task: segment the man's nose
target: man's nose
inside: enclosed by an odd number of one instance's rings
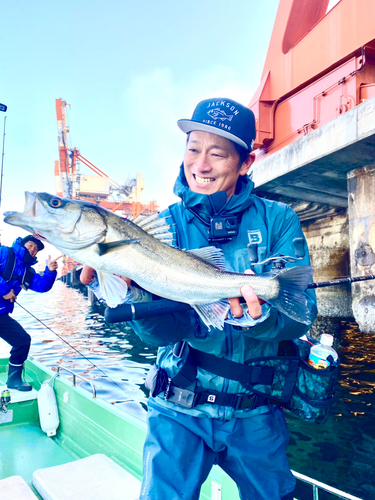
[[[209,160],[208,155],[202,152],[196,159],[195,166],[197,170],[198,171],[202,172],[206,172],[211,170],[211,168]]]

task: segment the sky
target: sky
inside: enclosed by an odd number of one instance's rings
[[[120,184],[140,172],[145,182],[141,202],[157,201],[161,209],[176,201],[173,188],[183,156],[186,136],[176,126],[177,119],[190,117],[199,100],[212,97],[229,97],[247,105],[259,85],[278,6],[279,0],[193,0],[186,2],[167,0],[134,2],[129,0],[67,0],[63,2],[3,0],[0,5],[1,18],[0,35],[0,102],[8,106],[7,113],[0,113],[0,141],[4,145],[1,212],[24,209],[24,191],[55,193],[54,163],[58,158],[57,129],[55,99],[61,98],[69,104],[68,113],[71,146],[79,149],[81,154]],[[25,231],[5,224],[1,213],[0,222],[1,244],[10,245],[17,236],[26,236]],[[40,257],[55,256],[60,253],[48,245]],[[92,174],[90,170],[81,165],[81,173]],[[5,115],[6,121],[4,144],[3,140]]]

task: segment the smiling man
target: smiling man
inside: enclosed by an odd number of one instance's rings
[[[241,161],[240,156],[236,148],[235,143],[218,135],[207,132],[197,131],[193,131],[188,134],[187,145],[184,160],[184,168],[185,176],[190,188],[194,192],[209,195],[219,191],[226,191],[228,200],[234,194],[239,176],[243,176],[247,174],[254,160],[249,154],[245,161]]]
[[[21,325],[10,316],[14,308],[14,304],[21,289],[30,289],[41,293],[49,291],[54,284],[57,274],[57,261],[60,257],[52,260],[50,256],[43,275],[37,273],[30,267],[37,263],[36,254],[44,248],[44,244],[32,235],[22,238],[17,238],[12,247],[0,246],[0,337],[12,346],[9,362],[7,388],[22,391],[29,391],[33,388],[22,380],[23,365],[29,353],[31,338]]]
[[[144,472],[140,499],[145,500],[198,500],[201,487],[214,464],[218,464],[236,481],[241,500],[292,500],[295,482],[286,457],[288,431],[282,410],[265,397],[251,391],[253,384],[261,384],[262,370],[249,380],[247,363],[256,358],[277,355],[280,340],[299,338],[308,331],[309,325],[295,321],[269,304],[259,300],[251,287],[247,286],[240,290],[247,303],[248,311],[245,315],[238,298],[229,298],[231,309],[231,323],[226,322],[223,330],[208,328],[193,311],[172,314],[133,322],[133,328],[143,341],[159,346],[157,362],[149,372],[147,387],[151,390],[148,405],[148,431],[144,448]],[[173,219],[178,248],[189,250],[215,245],[222,250],[228,269],[240,273],[270,271],[261,264],[253,265],[255,252],[258,262],[274,255],[295,255],[293,240],[302,237],[305,247],[305,258],[297,264],[309,265],[308,251],[297,215],[286,205],[262,199],[253,194],[253,183],[247,175],[254,159],[251,153],[255,137],[255,121],[253,113],[243,105],[227,98],[205,100],[198,104],[191,119],[179,120],[178,125],[187,135],[185,155],[173,193],[182,199],[159,215]],[[315,291],[309,290],[304,293],[313,319],[316,314]]]

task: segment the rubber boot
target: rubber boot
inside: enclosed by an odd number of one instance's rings
[[[9,362],[8,374],[7,389],[13,389],[24,392],[32,390],[32,386],[22,380],[22,376],[23,364],[19,365],[14,365]]]

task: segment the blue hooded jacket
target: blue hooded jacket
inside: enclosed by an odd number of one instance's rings
[[[11,314],[14,308],[14,303],[9,300],[5,300],[3,296],[8,294],[12,289],[17,296],[21,290],[21,281],[13,277],[16,276],[22,277],[26,269],[36,264],[38,259],[34,258],[31,262],[24,262],[25,255],[30,255],[27,249],[21,245],[22,238],[18,237],[12,245],[15,255],[15,266],[13,276],[9,282],[6,282],[0,275],[0,315]],[[53,285],[57,275],[56,271],[51,272],[46,265],[46,267],[43,276],[37,273],[33,275],[29,288],[34,291],[43,293],[49,291]],[[8,247],[0,246],[0,274],[5,268],[8,255]]]
[[[234,271],[242,273],[251,268],[248,247],[248,243],[257,243],[258,262],[276,254],[294,256],[293,239],[303,238],[305,245],[305,256],[303,260],[286,266],[310,265],[308,250],[298,217],[288,205],[260,198],[252,193],[254,185],[248,176],[240,177],[237,184],[236,193],[227,200],[227,194],[223,191],[208,195],[194,193],[189,189],[182,166],[173,192],[183,200],[171,206],[159,215],[162,217],[172,216],[178,247],[188,250],[209,246],[207,225],[212,215],[237,215],[239,222],[238,235],[229,242],[216,245],[223,250],[225,259]],[[278,345],[281,340],[298,338],[305,334],[310,326],[292,319],[268,304],[262,304],[263,314],[253,327],[242,329],[225,323],[224,330],[213,329],[209,330],[193,311],[186,312],[136,321],[132,325],[137,334],[146,342],[160,346],[156,363],[166,370],[169,377],[175,376],[185,360],[186,355],[180,358],[173,354],[173,344],[183,339],[193,348],[240,363],[244,363],[252,358],[277,355]],[[236,410],[232,408],[206,404],[187,410],[164,400],[162,394],[156,398],[157,403],[172,409],[200,417],[205,416],[229,419],[232,415],[245,417],[248,410]],[[205,389],[231,393],[247,392],[239,382],[215,376],[199,368],[196,385]],[[307,290],[305,294],[313,320],[317,313],[315,291]],[[258,274],[269,271],[269,267],[255,265],[252,269]],[[193,385],[188,389],[195,390]]]

